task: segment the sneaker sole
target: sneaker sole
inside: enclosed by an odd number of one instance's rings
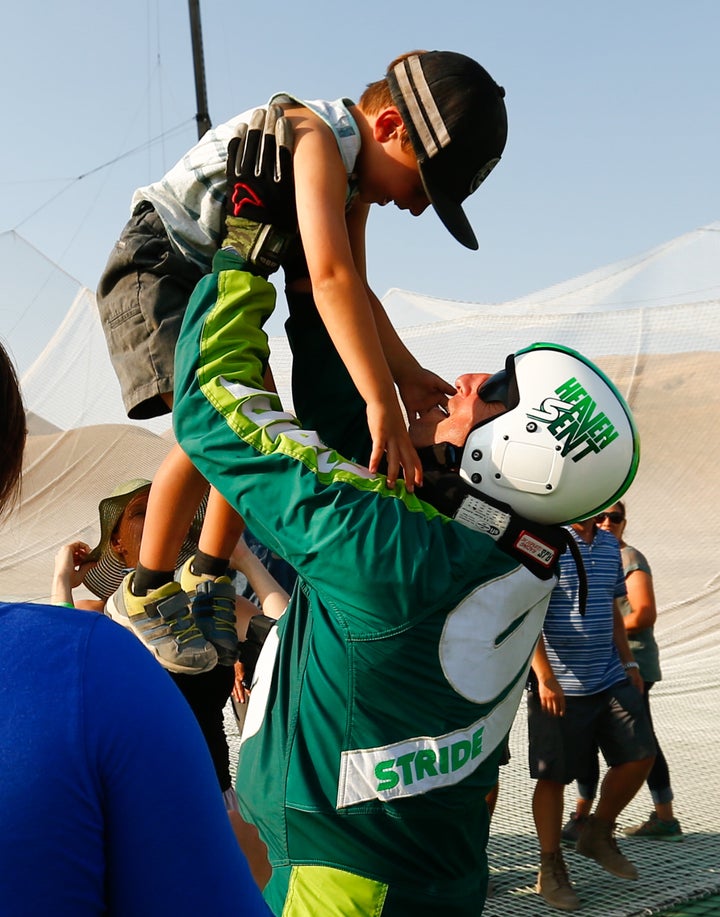
[[[580,908],[581,904],[579,900],[574,903],[560,903],[556,901],[552,901],[544,895],[539,886],[540,885],[536,883],[535,890],[537,893],[548,906],[555,909],[569,912],[578,910]]]
[[[618,878],[630,881],[636,881],[638,878],[638,873],[630,874],[625,873],[619,870],[616,870],[601,862],[593,856],[576,849],[577,853],[595,862],[608,873]]]
[[[685,840],[684,834],[663,835],[651,834],[623,834],[624,838],[628,840],[654,840],[676,842]]]
[[[115,606],[114,597],[110,597],[106,603],[105,614],[118,624],[131,632],[144,648],[148,650],[163,668],[176,674],[202,674],[212,670],[217,664],[217,657],[204,666],[182,666],[168,661],[161,657],[155,647],[147,644],[137,632],[129,618]]]

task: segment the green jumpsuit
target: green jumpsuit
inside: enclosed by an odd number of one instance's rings
[[[245,518],[252,532],[300,574],[289,608],[268,639],[259,660],[238,762],[237,789],[243,817],[255,824],[267,846],[274,873],[264,895],[276,915],[382,915],[386,917],[477,915],[482,909],[486,889],[488,817],[484,796],[497,780],[497,760],[515,715],[555,578],[542,581],[500,550],[491,538],[447,518],[401,484],[389,491],[384,478],[342,457],[282,410],[278,396],[262,390],[269,345],[260,327],[275,305],[273,285],[242,271],[242,261],[221,251],[190,302],[177,351],[174,419],[177,439],[201,472]],[[322,411],[323,388],[316,393]]]

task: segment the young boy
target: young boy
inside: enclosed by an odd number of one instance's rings
[[[311,427],[310,402],[302,390],[311,381],[315,390],[325,368],[312,364],[313,336],[327,332],[350,376],[335,392],[336,397],[359,392],[366,404],[371,446],[365,455],[358,454],[367,437],[351,430],[358,445],[353,452],[375,472],[386,453],[388,483],[393,486],[401,466],[408,490],[423,481],[420,463],[408,437],[395,385],[410,415],[444,401],[454,387],[420,367],[401,342],[366,280],[364,238],[369,205],[390,203],[419,216],[431,203],[450,232],[469,249],[478,245],[461,206],[497,163],[506,143],[507,123],[502,90],[474,60],[451,51],[409,53],[391,64],[384,78],[369,85],[356,105],[345,99],[334,102],[304,102],[284,94],[273,97],[295,133],[293,164],[300,252],[283,262],[291,317],[287,328],[294,354],[293,399],[301,420]],[[194,284],[207,270],[221,237],[226,193],[227,145],[241,123],[249,119],[246,113],[208,133],[161,181],[135,192],[133,213],[100,281],[98,300],[113,361],[121,381],[129,417],[145,417],[166,411],[172,404],[172,355],[179,325]],[[205,618],[206,657],[201,634],[195,647],[176,645],[172,628],[182,586],[191,593],[202,580],[214,603],[214,583],[222,574],[243,523],[217,494],[211,493],[198,555],[179,585],[173,582],[172,563],[206,485],[178,447],[155,474],[138,569],[108,604],[111,616],[132,629],[153,616],[163,619],[154,650],[165,666],[182,665],[179,654],[190,648],[199,671],[213,666],[216,645],[224,662],[233,653],[223,634],[235,630],[223,609],[223,589],[218,589],[218,616]],[[142,364],[154,367],[150,381],[136,378]]]

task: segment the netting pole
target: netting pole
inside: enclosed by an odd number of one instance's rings
[[[211,123],[208,108],[201,26],[199,0],[189,0],[189,7],[196,95],[196,102],[197,110],[196,117],[199,140],[210,129]]]

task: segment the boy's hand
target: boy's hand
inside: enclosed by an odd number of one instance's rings
[[[417,372],[398,381],[398,389],[409,418],[413,419],[417,414],[421,414],[437,405],[447,406],[448,396],[456,393],[455,387],[431,371],[419,367]]]
[[[384,452],[387,458],[387,470],[386,475],[388,487],[393,488],[397,480],[400,467],[402,467],[406,488],[410,492],[414,491],[415,486],[421,486],[423,481],[423,471],[419,457],[410,439],[406,424],[397,401],[393,410],[381,403],[367,406],[368,424],[373,443],[369,464],[370,472],[377,473]]]
[[[266,277],[278,269],[289,243],[297,231],[293,167],[293,133],[291,124],[278,106],[270,105],[267,110],[255,109],[248,124],[239,125],[237,133],[229,142],[226,174],[227,184],[225,236],[223,248],[233,248],[256,273]]]

